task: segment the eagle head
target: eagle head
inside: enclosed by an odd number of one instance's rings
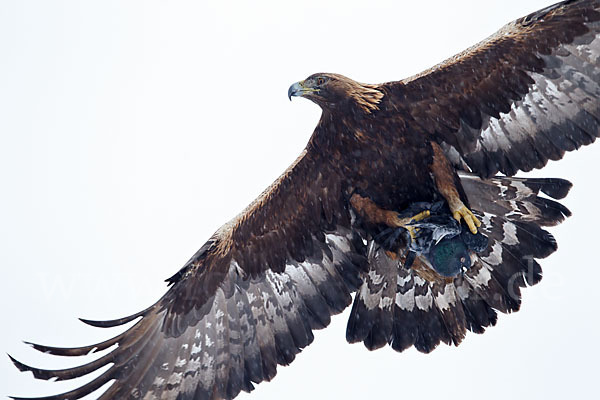
[[[330,110],[335,109],[348,109],[353,107],[357,107],[367,113],[370,113],[379,109],[378,105],[385,94],[376,85],[362,84],[342,75],[327,73],[318,73],[310,76],[304,80],[297,82],[290,86],[288,93],[289,100],[294,96],[307,98],[319,105],[321,108]]]

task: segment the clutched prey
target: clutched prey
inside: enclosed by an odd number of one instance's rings
[[[414,203],[407,208],[398,213],[381,209],[371,200],[356,193],[351,200],[354,208],[363,218],[374,224],[383,224],[387,227],[374,237],[374,241],[384,248],[392,258],[404,258],[404,268],[411,268],[416,257],[420,257],[421,261],[441,277],[450,278],[463,273],[471,267],[471,254],[480,253],[486,249],[488,244],[488,238],[482,232],[472,233],[466,223],[460,223],[453,215],[448,205],[441,201],[433,203],[422,202]]]

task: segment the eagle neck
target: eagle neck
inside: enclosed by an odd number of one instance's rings
[[[346,142],[352,134],[349,126],[352,125],[352,112],[341,113],[337,110],[333,110],[323,109],[321,117],[309,142],[308,149],[314,150],[316,154],[320,154],[325,162],[330,161],[338,160],[343,156],[340,154],[340,144]]]

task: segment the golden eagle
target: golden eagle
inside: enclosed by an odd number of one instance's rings
[[[111,321],[84,321],[96,327],[111,327],[138,320],[129,330],[101,343],[75,348],[60,348],[33,344],[37,350],[61,356],[77,356],[116,347],[97,360],[75,368],[52,370],[33,368],[13,360],[19,369],[33,372],[35,378],[65,380],[84,376],[110,364],[109,368],[86,385],[48,399],[78,399],[114,380],[101,399],[230,399],[275,376],[277,365],[287,365],[313,338],[312,330],[327,326],[332,315],[340,312],[352,303],[351,293],[356,292],[347,331],[348,341],[363,342],[371,350],[388,344],[399,352],[412,346],[426,353],[442,343],[459,345],[468,330],[479,333],[496,323],[497,313],[519,310],[521,287],[539,282],[542,270],[536,260],[556,251],[556,242],[543,227],[560,223],[570,212],[555,200],[565,197],[571,184],[560,179],[523,179],[512,177],[515,173],[543,167],[548,161],[560,159],[564,153],[593,142],[600,133],[600,0],[569,0],[551,6],[510,23],[485,41],[413,78],[376,85],[362,84],[337,74],[317,73],[291,86],[288,95],[306,97],[322,107],[322,116],[305,150],[289,169],[240,214],[217,231],[169,282],[170,288],[158,302],[133,316]],[[439,272],[427,257],[418,254],[407,268],[409,254],[405,251],[417,234],[415,227],[431,218],[429,210],[403,215],[415,205],[441,203],[466,231],[487,236],[486,249],[468,252],[468,269],[450,277]],[[393,244],[383,243],[390,233],[402,233]]]

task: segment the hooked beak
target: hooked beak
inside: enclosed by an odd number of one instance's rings
[[[300,97],[305,95],[307,93],[317,92],[320,90],[314,88],[306,87],[304,83],[306,81],[299,81],[290,86],[288,90],[288,97],[291,102],[291,97],[296,96],[296,97],[300,96]]]
[[[297,82],[295,83],[289,87],[288,92],[288,97],[291,102],[291,96],[301,96],[302,94],[303,88],[301,84],[304,82]]]

